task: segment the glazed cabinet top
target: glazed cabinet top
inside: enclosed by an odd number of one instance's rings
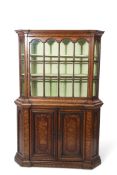
[[[19,38],[19,52],[20,86],[20,95],[22,98],[43,99],[47,99],[51,98],[58,99],[75,99],[79,100],[84,99],[98,99],[99,79],[100,55],[100,47],[101,37],[104,31],[94,30],[15,30],[18,34]]]

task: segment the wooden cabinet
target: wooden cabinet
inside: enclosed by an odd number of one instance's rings
[[[17,30],[19,41],[19,67],[20,89],[20,97],[15,102],[17,106],[18,142],[17,152],[15,158],[16,162],[23,166],[38,166],[84,168],[93,168],[100,164],[101,162],[99,154],[99,132],[100,108],[103,103],[98,97],[99,87],[100,48],[101,38],[103,31],[91,30],[59,30],[51,30],[47,31],[35,30]]]

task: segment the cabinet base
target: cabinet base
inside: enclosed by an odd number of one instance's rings
[[[91,161],[79,161],[75,162],[65,161],[37,161],[25,160],[17,153],[15,157],[15,161],[21,166],[26,167],[52,167],[67,168],[75,168],[88,169],[92,169],[96,167],[101,164],[101,160],[100,157],[97,157]]]

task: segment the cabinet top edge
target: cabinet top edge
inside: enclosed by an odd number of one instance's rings
[[[47,34],[45,35],[49,34],[53,34],[51,35],[56,34],[56,35],[59,34],[61,35],[65,34],[63,35],[68,34],[77,35],[82,34],[92,35],[91,34],[97,35],[95,34],[100,35],[101,35],[105,32],[104,31],[98,30],[27,30],[19,29],[21,30],[16,30],[15,29],[16,33],[21,34],[26,34],[33,35],[37,34],[35,35],[39,34],[43,35]]]

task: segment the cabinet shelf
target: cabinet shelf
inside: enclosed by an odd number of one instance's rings
[[[53,77],[60,78],[64,78],[62,77],[67,78],[73,78],[73,75],[69,74],[65,75],[66,74],[60,74],[60,76],[58,77],[57,75],[51,74],[46,74],[45,77],[51,77],[52,78]],[[74,75],[74,78],[88,78],[88,76],[84,74],[80,74],[78,75]],[[43,75],[37,74],[32,74],[29,76],[34,77],[42,77],[43,79]]]
[[[30,54],[30,57],[46,57],[44,58],[48,57],[53,58],[51,57],[58,58],[58,56],[52,55],[40,55],[34,54]],[[75,56],[75,58],[88,58],[90,56],[86,55],[79,55]],[[63,55],[60,55],[61,58],[73,58],[73,56],[69,56],[65,55],[61,56]]]
[[[36,64],[41,63],[46,63],[44,64],[48,63],[52,64],[53,63],[87,63],[90,61],[83,60],[79,61],[81,60],[64,60],[66,61],[60,60],[44,60],[46,61],[40,60],[30,60],[31,63],[38,63]],[[96,60],[95,62],[97,62]],[[24,61],[24,60],[23,59],[23,61]]]

